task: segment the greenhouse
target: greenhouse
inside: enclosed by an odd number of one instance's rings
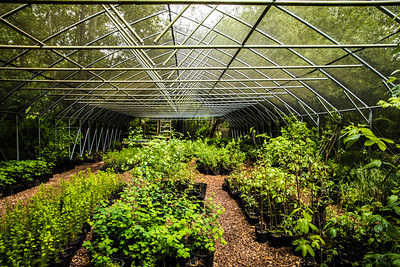
[[[0,266],[216,266],[400,266],[400,82],[400,1],[386,0],[198,0],[5,0],[0,6]]]

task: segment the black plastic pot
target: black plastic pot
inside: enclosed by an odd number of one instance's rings
[[[201,196],[197,197],[196,198],[195,203],[199,204],[200,208],[204,208],[204,198]]]
[[[188,262],[186,266],[195,267],[213,267],[214,256],[214,252],[212,252],[207,254],[199,253],[200,254],[195,253],[191,253],[191,257],[189,262]],[[191,265],[187,265],[189,264],[193,264]],[[197,265],[193,265],[194,264],[198,264]]]
[[[238,199],[240,195],[239,191],[235,188],[230,188],[230,194],[233,199]]]
[[[314,258],[312,257],[305,257],[300,260],[300,266],[309,267],[316,266],[316,262]]]
[[[81,229],[81,233],[86,237],[86,236],[91,230],[91,225],[90,227],[89,223],[85,222]]]
[[[10,196],[14,194],[14,187],[12,186],[9,186],[5,187],[5,188],[3,192],[3,196],[2,194],[3,197]]]
[[[188,192],[187,190],[187,194],[189,198],[193,198],[197,199],[197,198],[201,197],[201,192],[199,191],[193,190],[189,190]]]
[[[255,233],[256,231],[256,241],[260,243],[266,243],[268,239],[268,231],[260,227],[257,227]]]
[[[196,183],[195,186],[195,188],[199,190],[201,192],[201,196],[204,198],[206,197],[207,183]]]
[[[186,262],[185,260],[182,265],[181,261],[183,260],[173,257],[167,256],[157,262],[155,265],[157,267],[175,267],[180,266],[184,267]]]
[[[274,232],[269,234],[269,240],[272,246],[275,247],[290,247],[292,244],[293,237],[280,233],[276,233]]]
[[[50,265],[53,267],[69,267],[71,262],[74,255],[75,254],[66,254],[59,256],[59,259],[55,262]]]
[[[256,224],[259,220],[259,214],[252,209],[250,208],[246,208],[246,215],[249,223],[252,225]]]
[[[118,257],[112,258],[112,261],[117,264],[119,264],[120,267],[127,266],[131,266],[131,265],[133,262],[132,258],[125,256],[120,256],[122,257]]]
[[[51,266],[56,267],[69,267],[73,257],[82,244],[79,239],[75,242],[71,243],[66,247],[65,247],[63,252],[58,256],[58,260],[55,262],[51,264]]]
[[[222,188],[222,190],[227,191],[229,190],[229,185],[227,183],[223,183]]]

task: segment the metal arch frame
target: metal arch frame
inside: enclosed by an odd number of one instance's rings
[[[289,106],[288,104],[281,99],[279,98],[278,100],[282,102],[283,101],[283,103],[286,107]],[[241,63],[247,65],[249,64],[239,59],[236,59]],[[239,71],[235,71],[237,72],[241,75],[247,77],[249,77],[245,75]],[[224,63],[222,62],[221,62],[214,58],[211,58],[214,60],[222,64]],[[258,85],[260,86],[260,89],[264,88],[261,86],[263,85]],[[261,73],[262,76],[266,76],[265,74]],[[227,52],[223,51],[221,51],[225,53]],[[297,114],[299,115],[301,114],[299,113]],[[284,89],[283,87],[282,89]],[[297,113],[297,111],[295,112]]]
[[[227,89],[229,92],[234,94],[234,92],[230,91],[232,90]],[[211,58],[214,60],[218,62],[221,62],[217,60],[217,59]],[[264,88],[260,86],[259,88],[258,86],[258,89],[262,89]],[[216,89],[220,89],[221,90],[225,88],[214,88]],[[257,94],[257,92],[255,92],[252,88],[253,93]],[[212,75],[214,75],[217,77],[219,77],[215,75],[216,74],[209,73]],[[249,88],[243,87],[243,89],[251,89]],[[264,99],[264,101],[268,101],[268,99]],[[228,74],[227,75],[228,77],[232,77]],[[245,93],[243,93],[242,90],[240,90],[243,94],[247,94]],[[244,86],[246,86],[245,83]],[[209,72],[204,72],[207,73]]]
[[[364,107],[368,108],[368,106],[351,91],[335,79],[332,75],[328,74],[325,70],[319,70],[324,74],[350,94],[358,101],[363,104]],[[337,41],[333,40],[333,38],[319,30],[308,22],[293,14],[294,18],[305,24],[310,28],[317,31],[320,34],[329,40],[339,45],[341,45]],[[367,66],[381,77],[383,76],[362,59],[357,56],[351,51],[344,47],[343,49],[349,54],[355,57],[362,63]],[[349,100],[355,107],[367,122],[370,123],[368,119],[364,115],[358,107],[348,95],[349,94],[345,93],[346,96]],[[313,65],[316,65],[304,57],[304,56],[290,48],[287,49],[302,59],[308,62]],[[265,33],[258,29],[255,30],[272,40],[282,45],[282,43]],[[323,99],[332,107],[324,98],[317,94],[315,90],[308,86],[305,86],[309,89],[315,94],[320,101],[320,97]],[[279,6],[276,8],[283,10],[283,8]],[[233,15],[230,17],[236,19]],[[242,23],[246,25],[245,22],[241,21]],[[290,74],[285,69],[284,71]],[[269,61],[269,59],[263,58],[265,59]],[[328,108],[327,111],[330,113]]]
[[[83,23],[92,18],[102,14],[107,11],[104,10],[99,12],[95,14],[70,25],[67,27],[63,28],[63,29],[47,38],[45,38],[42,42],[48,41],[49,40],[69,30],[79,24]],[[88,46],[105,38],[117,32],[119,30],[114,30],[99,37],[94,40],[91,41],[86,44]],[[167,10],[163,10],[165,11],[160,11],[150,16],[145,17],[131,23],[130,25],[133,25],[142,21],[159,15],[165,12],[167,12]],[[19,86],[16,88],[5,97],[4,98],[0,100],[0,103],[10,96],[20,88]],[[15,57],[9,62],[7,62],[8,64],[17,59],[25,54],[25,52],[19,54]],[[62,58],[50,64],[50,66],[53,66],[61,62]],[[69,57],[75,53],[80,51],[79,49],[72,52],[66,55]],[[41,71],[40,73],[31,78],[32,79],[33,79],[42,73]],[[78,73],[78,71],[70,75],[72,76]],[[96,63],[96,61],[95,61],[90,64],[92,64]],[[21,84],[22,87],[25,84]],[[58,85],[53,85],[56,86]],[[73,89],[75,88],[70,88]]]
[[[243,41],[241,43],[242,46],[244,46],[251,36],[256,28],[266,15],[270,9],[271,7],[271,5],[267,5],[253,26],[247,34]],[[214,83],[214,84],[210,89],[207,95],[209,96],[209,95],[213,90],[222,78],[226,72],[227,70],[234,61],[238,54],[240,53],[241,49],[240,47],[234,54],[230,59],[228,63],[226,64],[226,68],[222,71],[221,72],[219,76],[218,81]],[[196,111],[195,115],[196,115],[198,111]],[[200,109],[201,105],[199,108]]]
[[[88,64],[91,65],[98,62],[100,60],[104,60],[102,59],[106,58],[114,53],[114,52],[107,54],[102,57],[98,58],[98,59],[91,63]],[[118,66],[118,65],[130,60],[135,57],[133,56],[132,56],[112,66]],[[73,87],[75,88],[71,88],[71,90],[67,95],[71,92],[78,90],[84,89],[86,88]],[[118,76],[123,74],[124,72],[121,73],[113,77],[118,77]],[[108,90],[105,89],[105,92],[109,92],[107,91],[111,89],[112,88],[107,88]],[[101,88],[99,87],[103,85],[101,84],[95,88]],[[162,56],[164,54],[162,54],[158,56]],[[72,75],[74,75],[78,72],[76,72]],[[94,91],[90,91],[89,93],[93,92]],[[105,72],[104,70],[101,74]],[[136,74],[139,75],[140,73]],[[80,85],[83,86],[84,84]],[[55,84],[54,87],[56,86]],[[75,103],[71,104],[72,105]],[[60,100],[62,100],[61,98]],[[55,102],[54,104],[56,104]]]
[[[336,107],[335,109],[332,104],[319,94],[310,86],[305,83],[301,83],[307,88],[314,94],[318,97],[317,98],[321,103],[322,104],[321,100],[322,100],[330,106],[334,108],[336,111]],[[257,28],[256,27],[256,31],[271,40],[279,44],[279,45],[283,45],[283,43],[266,33]],[[315,64],[296,51],[290,48],[287,49],[296,56],[297,56],[310,64],[315,66]],[[248,24],[242,20],[237,18],[234,16],[226,14],[226,15],[248,27],[252,26]],[[261,56],[266,60],[272,63],[274,62],[270,60],[264,56],[254,50],[250,49],[252,51],[260,56]],[[283,71],[292,76],[294,75],[284,69],[283,70]],[[329,77],[325,72],[324,74]],[[217,10],[221,12],[223,11]],[[329,111],[329,109],[326,110]]]
[[[213,60],[221,64],[223,64],[223,62],[221,62],[218,60],[212,57],[211,57]],[[260,85],[259,89],[263,89],[262,85],[261,87]],[[241,61],[241,63],[246,64],[248,63],[246,63]],[[228,75],[226,75],[230,77],[232,76]],[[219,77],[217,76],[216,76],[214,77]],[[255,92],[254,89],[253,92]],[[240,74],[242,75],[241,72]],[[207,71],[206,73],[208,73]],[[213,73],[212,75],[214,75]],[[232,91],[231,93],[233,93]]]
[[[356,95],[354,95],[352,91],[348,89],[348,92],[346,89],[344,92],[346,96],[353,104],[356,109],[363,115],[363,113],[361,113],[360,108],[356,105],[348,94],[350,94],[358,101],[364,104],[364,108],[369,109],[368,105],[367,105],[360,100]],[[298,102],[307,114],[309,116],[312,118],[312,116],[308,113],[306,108],[303,106],[304,102]],[[292,112],[289,110],[295,111],[291,105],[288,105],[284,104],[287,109],[288,107],[289,112]],[[352,3],[357,5],[360,4],[360,1],[355,1]],[[73,87],[72,90],[73,91],[77,90],[77,87]],[[265,106],[264,105],[260,103],[261,106],[265,108]],[[279,5],[275,5],[279,8],[282,7]],[[375,4],[372,6],[376,6],[378,7],[380,6]],[[64,82],[68,82],[68,80],[64,80]],[[325,107],[327,109],[328,113],[329,111],[330,110]],[[277,97],[275,98],[279,99],[279,97]],[[235,82],[237,81],[233,81],[231,82]],[[314,115],[316,114],[318,113],[314,113]],[[279,1],[278,1],[276,2],[281,2]],[[320,2],[325,2],[323,1],[322,1]],[[351,2],[349,1],[348,1],[346,2]],[[375,2],[380,2],[378,1],[377,1]],[[359,3],[355,3],[355,2],[357,2]],[[66,60],[66,58],[63,59]],[[238,72],[240,73],[239,70]],[[319,97],[318,99],[320,100]],[[311,110],[313,111],[312,108]],[[278,114],[280,113],[279,111]],[[331,2],[333,2],[332,0]],[[17,10],[16,12],[18,12]],[[65,30],[64,28],[63,30]],[[225,70],[227,70],[226,68]],[[146,89],[145,87],[144,89]],[[162,92],[161,90],[160,92]],[[295,96],[294,94],[293,96]],[[324,99],[323,97],[322,99]],[[301,100],[300,98],[299,100]],[[284,103],[283,101],[282,103]],[[329,103],[328,101],[327,103]],[[233,62],[233,59],[232,60]],[[243,100],[243,97],[242,98]]]
[[[237,21],[250,28],[252,27],[252,26],[230,14],[228,14],[225,12],[221,11],[217,9],[217,11],[222,13],[222,14],[227,16]],[[240,42],[223,33],[216,31],[219,34],[239,44],[240,44]],[[274,41],[276,40],[272,38],[268,35],[257,28],[254,30],[262,34],[268,38],[273,40]],[[227,54],[230,56],[228,53],[222,50],[217,49],[217,51]],[[325,101],[331,106],[332,106],[328,101],[321,96],[320,97]],[[317,94],[315,90],[312,90],[313,93],[319,96],[319,94]],[[304,83],[302,84],[308,86],[306,87],[310,89],[312,88]],[[246,64],[247,66],[247,63],[240,61],[242,64]],[[263,73],[259,72],[258,73],[260,74],[264,76],[265,76]],[[264,57],[265,60],[270,61],[270,60]],[[190,18],[186,18],[188,19],[193,21],[194,20]]]
[[[307,21],[306,21],[293,13],[284,8],[278,6],[277,8],[284,12],[285,13],[291,16],[311,29],[315,31],[322,36],[332,42],[339,45],[341,44],[332,37],[316,27]],[[387,78],[364,60],[353,52],[346,48],[343,48],[344,51],[356,59],[377,75],[382,79],[386,81],[387,81]],[[369,107],[365,103],[352,93],[351,90],[346,90],[347,92],[352,94],[358,101],[362,103],[364,107]],[[355,106],[359,112],[363,116],[367,123],[371,123],[363,114],[358,108],[359,107]],[[386,15],[388,13],[382,12]],[[341,85],[342,89],[343,88],[345,87]],[[348,97],[350,101],[351,101],[349,97]],[[335,81],[336,83],[336,78]]]
[[[135,57],[133,56],[132,56],[123,61],[119,62],[112,66],[118,66],[118,65],[130,60]],[[95,90],[101,87],[102,85],[101,83],[100,85],[94,88],[94,90],[90,90],[89,93],[91,93]],[[69,92],[72,92],[78,90],[83,90],[86,88],[73,88],[75,89]],[[105,88],[104,91],[104,93],[108,93],[109,92],[111,88]],[[125,73],[126,72],[121,72],[123,73],[118,74],[111,78],[117,77]],[[113,53],[111,53],[101,57],[104,58],[105,58],[111,55]],[[138,73],[134,75],[138,75],[141,73]],[[131,76],[127,78],[130,78],[135,76]],[[164,54],[162,54],[158,56],[162,56]],[[74,103],[78,103],[77,101]],[[87,105],[83,106],[86,107]],[[104,72],[105,71],[101,72],[104,73]],[[118,92],[118,91],[119,90],[115,91]],[[66,94],[69,95],[69,94],[70,93]],[[94,63],[89,63],[92,64]]]
[[[156,13],[158,14],[162,13],[160,12]],[[95,42],[93,41],[89,43]],[[132,23],[133,24],[136,22]],[[152,17],[151,15],[150,17]],[[140,19],[139,21],[141,21]],[[92,62],[91,64],[93,64]],[[114,32],[115,32],[115,31],[114,30]],[[75,88],[74,87],[74,89],[75,89]]]

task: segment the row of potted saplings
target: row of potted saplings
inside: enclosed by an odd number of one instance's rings
[[[226,179],[223,185],[223,190],[227,191],[233,199],[237,200],[248,220],[250,224],[255,225],[256,240],[261,243],[269,242],[271,245],[276,247],[298,245],[295,249],[297,251],[305,249],[307,253],[302,252],[303,256],[302,261],[314,262],[315,251],[318,251],[324,243],[318,232],[318,228],[315,225],[321,226],[320,216],[312,216],[314,208],[312,204],[308,206],[300,203],[297,189],[296,176],[285,173],[277,168],[271,167],[265,170],[258,170],[251,172],[244,171],[236,172]],[[309,236],[313,230],[316,233],[312,235],[315,240],[309,242],[302,236]],[[306,242],[299,245],[299,240]],[[309,196],[303,196],[303,198],[313,198]]]
[[[284,246],[291,243],[292,238],[284,233],[283,229],[280,229],[285,218],[289,214],[294,210],[293,206],[285,204],[289,203],[268,203],[260,194],[260,192],[254,191],[253,193],[249,194],[239,188],[232,179],[226,178],[222,188],[228,192],[233,199],[237,200],[249,223],[255,226],[256,241],[260,243],[266,243],[268,239],[273,246]]]

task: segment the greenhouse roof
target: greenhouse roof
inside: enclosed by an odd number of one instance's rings
[[[1,26],[0,43],[1,56],[0,77],[0,112],[66,118],[105,119],[126,122],[135,117],[183,119],[205,117],[223,117],[233,124],[239,125],[247,121],[267,121],[289,116],[308,117],[316,123],[320,114],[339,114],[346,111],[356,111],[367,123],[379,100],[388,98],[394,85],[388,78],[398,67],[398,54],[392,53],[399,41],[400,1],[263,1],[253,0],[224,1],[99,0],[87,1],[32,0],[28,1],[9,1],[0,5]]]

